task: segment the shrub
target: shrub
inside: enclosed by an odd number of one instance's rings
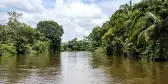
[[[32,49],[38,52],[42,52],[45,51],[49,49],[49,43],[47,42],[42,42],[38,41],[37,43],[33,45]]]
[[[0,56],[13,55],[17,54],[16,53],[16,48],[12,45],[14,44],[0,44]]]

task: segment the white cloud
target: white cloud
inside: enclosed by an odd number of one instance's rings
[[[86,37],[87,36],[90,34],[90,30],[89,32],[88,30],[84,32]]]
[[[80,33],[81,33],[85,30],[84,29],[80,27],[76,27],[75,30],[75,32]]]
[[[106,21],[111,15],[119,6],[119,5],[123,3],[123,1],[121,0],[116,1],[110,0],[104,1],[101,3],[92,3],[97,1],[96,0],[92,0],[92,2],[91,4],[87,4],[82,2],[79,0],[56,0],[55,5],[53,8],[45,8],[42,4],[42,0],[0,0],[0,9],[7,8],[23,13],[23,18],[20,20],[34,27],[36,27],[37,22],[41,21],[42,20],[53,20],[57,22],[63,26],[65,34],[63,37],[63,41],[65,41],[75,38],[73,37],[77,37],[81,39],[84,36],[88,35],[90,31],[91,31],[93,27],[102,25],[102,23]],[[4,19],[7,18],[5,14],[4,16],[4,12],[0,12],[0,15],[6,17],[0,19]]]
[[[78,41],[81,40],[85,39],[83,38],[85,37],[78,37]]]
[[[1,16],[0,20],[0,24],[6,24],[7,22],[7,21],[6,18],[7,20],[7,15],[5,14],[8,14],[4,12],[0,12],[0,16]]]
[[[44,8],[42,5],[42,0],[1,0],[0,3],[0,7],[3,8],[10,8],[14,10],[20,10],[26,12],[42,12]]]

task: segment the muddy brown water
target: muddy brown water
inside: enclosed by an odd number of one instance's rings
[[[0,84],[168,84],[168,62],[147,62],[139,60],[132,60],[125,58],[121,56],[107,56],[102,53],[88,52],[62,52],[60,53],[45,53],[36,55],[16,56],[6,56],[0,57]]]

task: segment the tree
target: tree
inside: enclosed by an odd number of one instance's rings
[[[104,34],[104,29],[98,26],[98,27],[93,28],[92,32],[89,34],[88,39],[91,41],[94,48],[99,47],[101,47],[101,42],[102,44],[101,39],[101,38]]]
[[[19,18],[23,17],[21,13],[14,12],[16,11],[10,11],[12,12],[8,12],[9,20],[8,19],[8,24],[0,24],[0,55],[9,55],[20,54],[29,53],[33,51],[41,52],[47,50],[49,46],[48,45],[49,42],[46,39],[43,34],[30,26],[24,23],[20,22],[19,23]]]
[[[59,51],[60,50],[60,46],[61,38],[64,32],[62,26],[57,23],[58,22],[50,21],[40,21],[37,25],[37,30],[38,30],[42,33],[43,33],[45,37],[49,39],[51,41],[50,46],[50,48],[54,50],[54,51],[57,50]]]

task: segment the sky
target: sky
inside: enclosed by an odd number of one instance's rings
[[[88,36],[94,27],[99,26],[100,26],[109,19],[112,14],[118,9],[120,5],[124,4],[129,2],[130,0],[0,0],[0,20],[6,21],[8,17],[7,16],[7,12],[11,11],[15,11],[23,14],[23,17],[19,20],[35,28],[37,23],[40,21],[45,20],[53,20],[62,25],[64,30],[64,34],[62,38],[62,41],[65,42],[74,38],[83,39],[84,36]],[[139,0],[132,0],[135,3],[141,1]]]

